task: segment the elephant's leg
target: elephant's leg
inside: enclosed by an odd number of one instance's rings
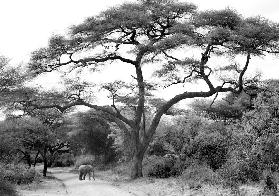
[[[94,173],[94,169],[92,172],[92,176],[95,181]]]
[[[79,173],[79,180],[82,180],[83,174],[80,170]]]
[[[83,180],[85,180],[86,175],[86,171],[85,173],[84,171]]]
[[[91,171],[89,169],[88,174],[88,179],[91,180]]]

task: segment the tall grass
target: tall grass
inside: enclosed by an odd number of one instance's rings
[[[13,185],[2,177],[0,177],[0,195],[3,196],[18,196],[17,191],[15,189],[14,185]],[[0,175],[2,175],[1,172]]]
[[[32,183],[38,174],[36,172],[34,168],[28,169],[25,165],[17,164],[8,164],[6,165],[0,165],[0,173],[3,179],[13,184],[25,184]]]

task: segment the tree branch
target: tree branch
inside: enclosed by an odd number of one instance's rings
[[[133,121],[128,119],[122,115],[120,114],[122,113],[116,113],[109,110],[103,107],[96,105],[91,104],[84,101],[80,99],[77,100],[71,103],[67,104],[63,106],[57,105],[58,104],[49,105],[45,105],[41,106],[36,104],[29,103],[29,106],[31,106],[35,108],[36,109],[47,109],[54,108],[58,109],[61,113],[65,112],[66,110],[72,107],[80,105],[86,106],[93,109],[106,113],[108,115],[114,116],[120,120],[121,120],[125,123],[130,126],[134,126],[134,125]]]
[[[50,69],[45,69],[42,71],[46,72],[50,72],[62,66],[64,66],[73,63],[78,65],[79,64],[81,65],[74,68],[81,67],[86,67],[87,65],[87,63],[100,63],[109,61],[118,60],[122,61],[122,62],[134,65],[136,64],[136,61],[122,57],[118,55],[114,54],[110,54],[104,57],[89,57],[77,60],[72,59],[72,57],[73,53],[69,53],[69,60],[65,62],[60,62],[60,58],[58,61],[58,63],[50,65],[48,65],[48,68]]]
[[[193,69],[189,75],[184,77],[182,81],[180,80],[177,81],[170,84],[164,87],[166,88],[173,85],[178,84],[185,83],[188,78],[192,77],[193,73],[197,71],[194,70]]]
[[[208,44],[204,53],[202,53],[202,56],[200,62],[200,74],[201,76],[207,84],[210,90],[213,91],[214,89],[214,87],[210,80],[209,79],[209,75],[211,74],[206,74],[205,71],[205,66],[208,61],[208,60],[210,57],[210,52],[211,52],[213,48],[211,44]],[[209,68],[208,66],[207,68]]]
[[[238,88],[239,86],[238,92],[240,93],[243,89],[243,77],[248,68],[248,67],[250,60],[251,56],[250,58],[250,53],[248,53],[246,58],[246,62],[244,67],[240,73],[238,83]]]
[[[147,143],[151,141],[152,137],[156,130],[156,128],[158,125],[163,114],[167,112],[170,107],[182,100],[190,98],[203,97],[209,97],[213,95],[217,92],[233,92],[236,90],[230,87],[226,88],[225,88],[222,86],[218,86],[216,87],[214,89],[214,87],[208,91],[202,92],[185,92],[178,95],[177,95],[171,99],[165,104],[158,109],[154,117],[148,130],[147,131],[147,138],[145,141],[145,143]]]

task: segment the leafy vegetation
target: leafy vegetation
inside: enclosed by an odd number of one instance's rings
[[[4,196],[18,196],[17,192],[16,192],[15,188],[12,184],[5,180],[1,177],[0,180],[0,194]]]

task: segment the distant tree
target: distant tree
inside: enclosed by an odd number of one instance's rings
[[[15,142],[12,137],[10,137],[2,133],[4,132],[0,131],[0,141],[1,139],[0,148],[0,162],[3,163],[10,163],[16,160],[17,158],[17,151],[16,147]],[[3,130],[2,127],[1,130]]]
[[[19,153],[23,155],[22,159],[26,161],[29,166],[34,165],[35,167],[38,156],[40,155],[42,159],[44,164],[43,175],[46,176],[47,169],[52,163],[54,159],[56,154],[60,152],[68,152],[67,145],[66,140],[67,142],[67,136],[63,131],[58,129],[54,129],[35,118],[29,117],[21,117],[23,118],[7,119],[6,122],[6,126],[4,131],[3,131],[6,136],[12,137],[14,142],[15,148]]]
[[[27,75],[24,71],[24,69],[20,67],[12,66],[9,63],[9,59],[3,56],[0,56],[0,86],[1,100],[7,99],[11,93],[15,93],[23,84],[24,80],[25,82],[27,78]]]
[[[255,77],[250,80],[246,81],[247,85],[243,89],[241,93],[230,92],[225,95],[222,99],[216,100],[217,96],[215,96],[213,100],[207,100],[197,99],[192,102],[190,106],[193,109],[201,115],[205,115],[206,117],[216,121],[220,120],[226,123],[233,123],[238,120],[242,118],[244,112],[254,109],[254,101],[257,97],[259,93],[264,90],[261,87],[260,75],[256,75]]]
[[[229,94],[221,100],[217,100],[213,102],[212,100],[202,100],[200,99],[195,101],[191,103],[191,108],[199,114],[216,121],[222,121],[226,123],[232,123],[236,121],[241,119],[243,114],[250,106],[250,96],[246,94],[243,91],[243,93],[236,95]]]
[[[30,78],[26,70],[26,68],[19,66],[11,65],[9,59],[5,57],[0,55],[0,106],[2,110],[2,112],[10,106],[10,105],[22,100],[20,96],[24,87],[25,82]]]
[[[79,92],[67,97],[69,102],[58,102],[50,104],[33,101],[29,104],[43,108],[55,107],[62,112],[73,106],[83,105],[104,113],[119,124],[124,124],[123,128],[131,135],[131,140],[134,144],[133,162],[131,178],[142,177],[142,161],[147,148],[151,141],[162,116],[175,104],[182,100],[197,97],[208,97],[224,92],[231,92],[238,93],[242,92],[246,84],[244,76],[249,66],[251,57],[261,56],[267,53],[278,53],[279,28],[277,24],[260,17],[252,18],[243,18],[234,11],[229,9],[196,13],[196,5],[169,0],[141,0],[135,3],[126,3],[109,9],[96,16],[88,18],[82,23],[72,27],[69,37],[55,36],[50,39],[48,47],[34,51],[29,65],[33,73],[38,74],[55,70],[63,67],[70,71],[77,70],[84,73],[90,70],[94,72],[98,71],[104,63],[109,63],[122,69],[121,64],[128,64],[135,72],[130,83],[121,82],[117,81],[108,85],[102,86],[110,93],[112,102],[111,107],[105,107],[94,104],[91,96],[85,93],[85,89],[90,89],[90,85],[81,82],[80,85],[71,85]],[[171,99],[160,104],[153,110],[148,109],[151,98],[158,86],[149,81],[143,70],[145,66],[149,67],[154,66],[155,75],[162,79],[157,83],[167,87],[177,85],[184,91],[173,95]],[[193,81],[200,81],[207,85],[207,89],[202,87],[194,92],[184,88],[182,84]],[[210,60],[217,56],[228,57],[229,65],[222,65],[221,69],[216,69],[215,62]],[[184,49],[196,51],[202,54],[197,58],[188,57]],[[150,125],[146,127],[146,109],[154,113]],[[222,72],[219,86],[212,82],[213,74]],[[243,57],[244,62],[242,67],[233,60],[237,56]],[[132,117],[127,116],[121,109],[124,105],[130,109]]]
[[[107,163],[115,160],[115,154],[113,146],[114,142],[113,138],[110,137],[111,131],[110,127],[109,122],[97,115],[91,111],[81,112],[77,114],[76,113],[77,119],[76,125],[73,128],[75,132],[70,136],[80,144],[80,148],[85,148],[85,153],[89,153],[95,155],[99,157],[103,156],[103,162]]]

